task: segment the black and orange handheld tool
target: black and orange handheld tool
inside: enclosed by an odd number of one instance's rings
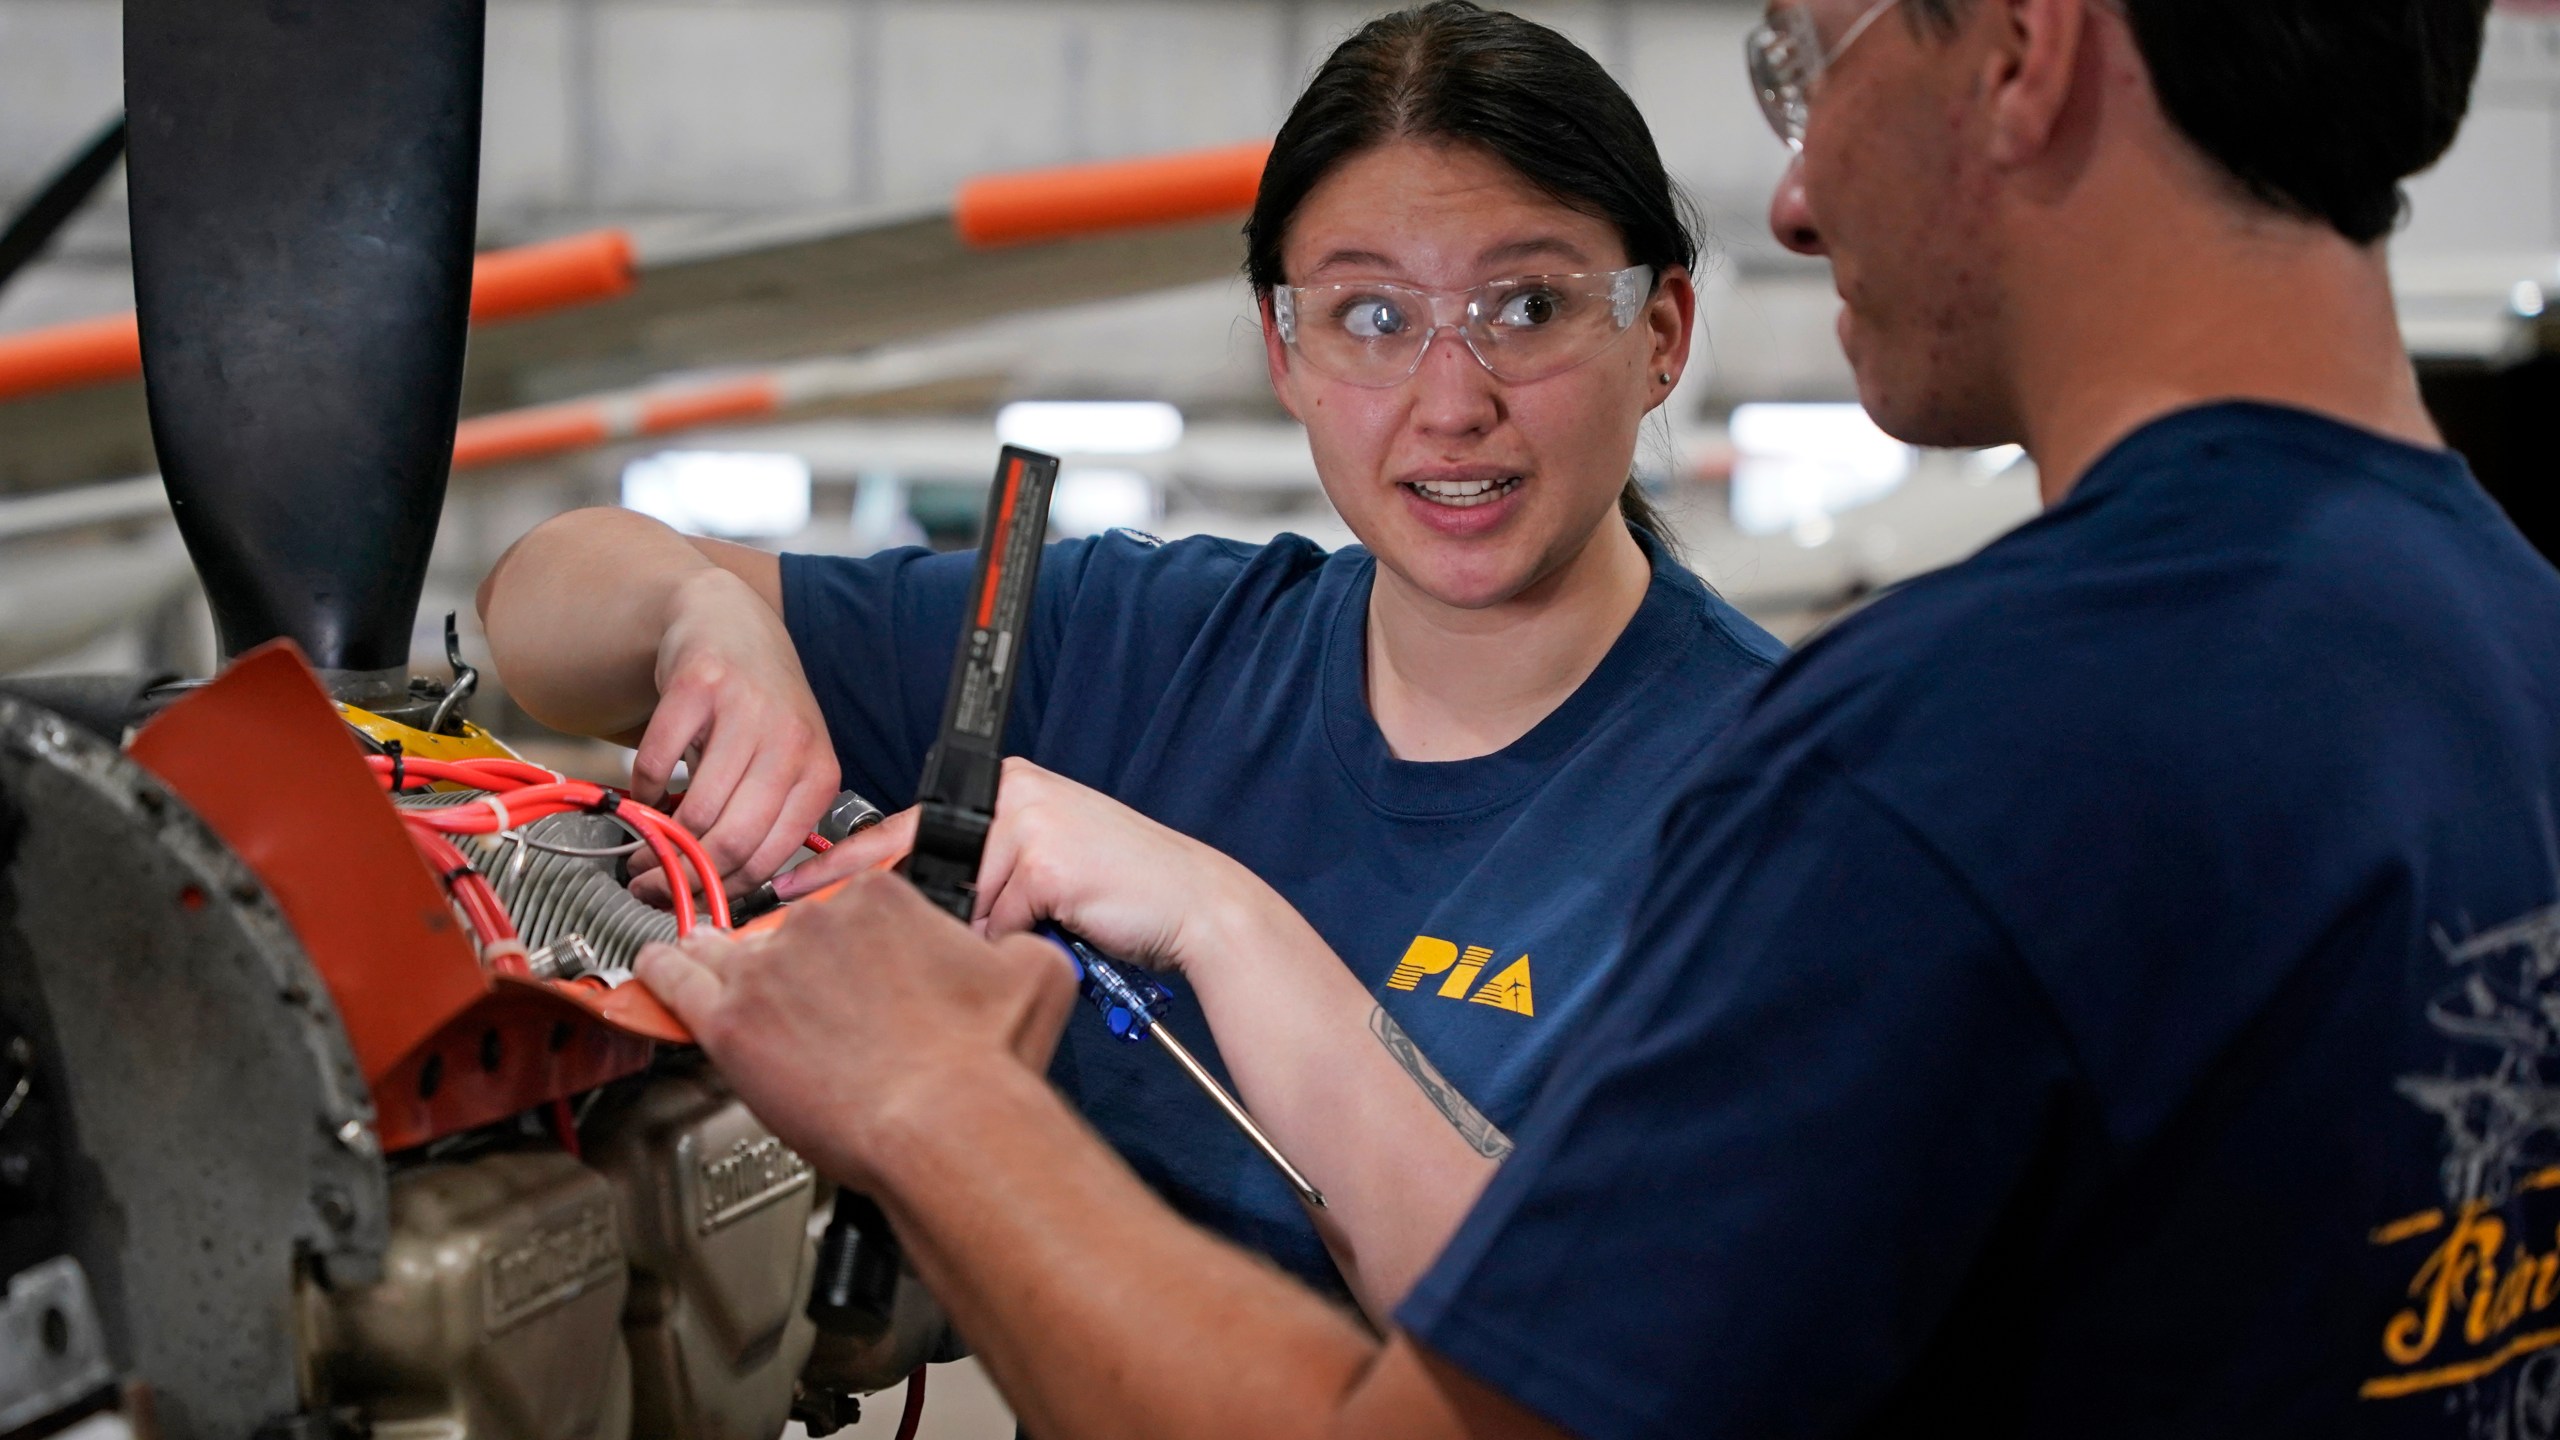
[[[1005,723],[1020,663],[1047,527],[1047,511],[1061,462],[1054,456],[1006,445],[991,488],[974,579],[947,693],[939,737],[925,760],[917,797],[920,809],[918,834],[903,872],[930,900],[965,923],[973,918],[976,879],[1001,780]],[[901,1255],[883,1214],[871,1198],[846,1190],[839,1192],[821,1247],[807,1313],[824,1330],[861,1336],[877,1335],[889,1326]]]
[[[973,918],[975,883],[1001,780],[1005,725],[1025,642],[1059,460],[1009,445],[1002,452],[985,520],[969,608],[949,681],[940,733],[925,761],[917,795],[920,812],[917,837],[904,872],[926,896],[964,922]]]

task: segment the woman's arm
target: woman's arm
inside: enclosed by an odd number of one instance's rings
[[[1449,1239],[1510,1143],[1441,1076],[1316,932],[1281,896],[1236,861],[1081,785],[1010,759],[979,877],[979,916],[985,930],[1001,936],[1053,919],[1118,958],[1184,973],[1248,1109],[1327,1198],[1326,1208],[1309,1212],[1364,1309],[1380,1326]],[[783,888],[797,895],[906,851],[915,821],[909,811],[784,877]]]
[[[574,511],[545,522],[510,548],[480,587],[478,605],[499,674],[525,711],[552,728],[636,745],[632,789],[644,802],[661,800],[678,761],[691,761],[691,781],[675,816],[700,836],[732,891],[758,885],[787,859],[840,786],[826,729],[781,615],[779,561],[752,548],[686,537],[655,520],[624,509]]]
[[[1234,871],[1228,888],[1196,909],[1178,964],[1189,980],[1246,1104],[1325,1195],[1328,1207],[1311,1214],[1364,1310],[1381,1328],[1456,1230],[1512,1143],[1448,1082],[1302,916],[1257,877],[1218,855]]]

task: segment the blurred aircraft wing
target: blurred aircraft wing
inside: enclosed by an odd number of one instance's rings
[[[671,229],[631,237],[636,282],[609,298],[474,327],[469,344],[462,413],[472,416],[641,387],[660,377],[719,368],[851,355],[1012,314],[1182,286],[1235,273],[1243,259],[1237,219],[1250,203],[1268,142],[990,177],[963,186],[948,206],[851,213],[779,224]],[[156,470],[140,380],[122,378],[0,400],[0,492],[54,488]]]
[[[1233,274],[1243,251],[1233,217],[991,249],[963,241],[950,211],[938,210],[775,231],[717,234],[641,246],[642,281],[622,298],[474,332],[464,381],[466,415],[640,385],[658,376],[703,369],[847,354],[924,337],[1010,314],[1180,286]]]

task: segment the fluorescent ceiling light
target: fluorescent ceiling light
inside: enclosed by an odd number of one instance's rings
[[[749,452],[670,451],[632,461],[622,473],[622,505],[659,519],[682,532],[735,539],[783,538],[808,528],[811,510],[811,470],[799,455]]]
[[[1160,499],[1154,481],[1129,469],[1064,469],[1051,498],[1050,517],[1052,531],[1063,537],[1091,536],[1126,527],[1143,529],[1157,523]]]
[[[1138,455],[1163,452],[1181,442],[1185,422],[1179,408],[1164,402],[1084,402],[1028,401],[1005,405],[997,416],[997,432],[1001,442],[1056,454]]]
[[[1732,485],[1732,517],[1737,528],[1753,536],[1791,533],[1809,546],[1826,542],[1834,531],[1829,518],[1878,499],[1902,485],[1912,471],[1913,450],[1881,431],[1857,404],[1746,404],[1733,411],[1728,428],[1737,456]]]

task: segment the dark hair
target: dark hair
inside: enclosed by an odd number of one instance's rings
[[[1685,200],[1665,171],[1652,135],[1634,102],[1598,62],[1558,31],[1462,0],[1438,0],[1373,20],[1335,49],[1314,75],[1277,134],[1246,229],[1246,275],[1259,296],[1287,283],[1280,256],[1288,226],[1308,194],[1341,163],[1392,139],[1407,138],[1475,146],[1493,155],[1559,202],[1616,226],[1633,265],[1694,268],[1698,247]],[[1619,502],[1625,520],[1670,546],[1669,528],[1637,481],[1630,479]]]
[[[2489,0],[2121,0],[2164,111],[2185,136],[2259,201],[2300,217],[2322,221],[2356,244],[2367,244],[2391,232],[2406,205],[2399,183],[2432,165],[2449,148],[2464,117],[2481,55]],[[1915,19],[1944,33],[1954,27],[1971,0],[1910,0]]]

